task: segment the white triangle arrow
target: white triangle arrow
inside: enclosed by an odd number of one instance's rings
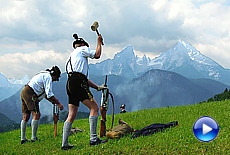
[[[206,134],[211,131],[212,131],[212,128],[205,124],[203,124],[202,128],[202,132],[204,136]]]

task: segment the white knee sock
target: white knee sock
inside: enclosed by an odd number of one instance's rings
[[[31,140],[36,140],[36,139],[37,135],[36,137],[38,126],[38,120],[33,120],[31,121],[32,133]]]
[[[90,141],[96,141],[97,137],[97,128],[98,116],[89,116],[90,131]]]
[[[26,140],[26,130],[27,122],[23,120],[21,122],[21,140]]]
[[[63,128],[62,144],[62,146],[68,146],[69,145],[68,142],[68,137],[69,137],[72,126],[72,123],[70,122],[65,122]]]

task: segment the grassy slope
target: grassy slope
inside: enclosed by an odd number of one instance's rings
[[[61,151],[61,138],[63,122],[58,123],[58,136],[53,139],[53,124],[39,126],[38,135],[41,141],[33,143],[27,143],[23,145],[20,144],[20,130],[11,131],[0,135],[0,154],[75,154],[187,154],[230,154],[230,149],[229,145],[230,141],[230,128],[229,124],[230,112],[230,100],[227,101],[198,104],[194,105],[165,108],[161,108],[144,110],[122,114],[115,114],[115,125],[117,125],[118,119],[122,119],[132,126],[135,129],[140,129],[152,123],[167,123],[175,120],[179,121],[179,126],[149,136],[136,138],[137,139],[130,139],[130,135],[117,139],[110,140],[106,143],[101,145],[90,147],[89,144],[89,130],[88,119],[75,120],[73,127],[77,127],[86,131],[70,136],[69,142],[75,146],[72,150],[66,151]],[[203,143],[197,140],[193,135],[192,128],[195,121],[200,117],[206,115],[213,117],[218,123],[220,127],[220,132],[216,139],[211,142]],[[31,132],[31,128],[27,127],[27,137],[30,138]],[[111,123],[111,118],[109,115],[107,123],[109,127]],[[99,124],[98,129],[99,131]]]

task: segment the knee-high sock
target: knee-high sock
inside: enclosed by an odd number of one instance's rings
[[[96,141],[97,137],[97,128],[98,116],[89,116],[90,131],[90,141]]]
[[[68,137],[69,137],[72,126],[72,123],[70,122],[65,122],[63,128],[62,144],[62,146],[68,146],[69,145],[68,142]]]
[[[33,120],[31,121],[32,133],[31,140],[36,140],[36,139],[37,135],[36,137],[38,126],[38,120]]]
[[[27,122],[23,120],[21,122],[21,140],[26,140],[26,130]]]

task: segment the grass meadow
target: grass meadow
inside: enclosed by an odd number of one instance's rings
[[[219,102],[201,103],[192,105],[160,108],[148,109],[122,114],[116,114],[115,117],[114,126],[118,125],[118,119],[122,119],[125,121],[135,129],[140,129],[153,123],[167,123],[173,121],[178,121],[180,125],[158,133],[148,136],[131,139],[131,135],[127,135],[119,139],[110,139],[107,143],[95,146],[89,146],[89,126],[88,119],[83,119],[75,120],[72,127],[76,127],[85,130],[70,136],[69,143],[75,146],[72,150],[65,151],[61,150],[62,132],[63,122],[58,122],[58,134],[56,138],[53,137],[53,124],[39,125],[37,136],[41,140],[33,143],[26,143],[22,145],[20,143],[20,130],[16,130],[0,134],[0,155],[18,155],[22,154],[31,155],[51,155],[59,154],[63,155],[67,154],[86,155],[134,155],[155,154],[178,155],[176,154],[189,155],[203,154],[212,155],[221,155],[230,154],[230,109],[230,100],[227,100]],[[212,142],[201,142],[194,137],[192,129],[194,123],[200,116],[209,116],[213,118],[218,122],[220,129],[218,136]],[[27,126],[27,139],[30,139],[31,135],[31,127]],[[107,115],[107,127],[111,127],[111,116]],[[99,132],[99,127],[100,117],[99,115],[98,128],[98,134]]]

